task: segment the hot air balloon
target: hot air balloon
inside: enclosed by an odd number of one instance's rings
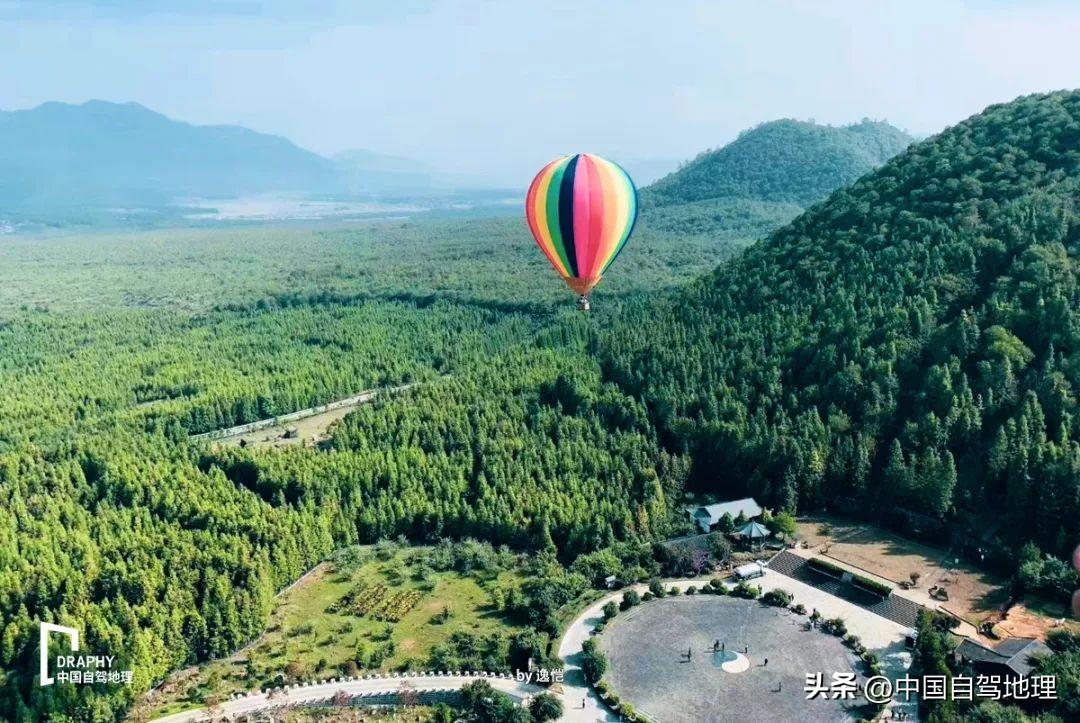
[[[565,155],[549,163],[536,175],[529,188],[526,200],[526,217],[533,236],[551,264],[573,291],[579,295],[579,309],[589,310],[588,295],[623,249],[635,225],[638,205],[636,189],[628,174],[616,164],[593,154]]]

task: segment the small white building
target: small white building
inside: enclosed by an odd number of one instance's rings
[[[692,520],[703,532],[707,533],[722,519],[725,514],[729,514],[734,521],[741,513],[747,521],[752,520],[762,514],[762,509],[753,497],[701,506],[691,510],[689,514]]]

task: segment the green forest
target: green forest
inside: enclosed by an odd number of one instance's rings
[[[829,511],[866,516],[1013,573],[1021,546],[1029,542],[1025,584],[1060,598],[1080,585],[1061,559],[1080,536],[1080,442],[1076,390],[1080,380],[1080,217],[1080,92],[1032,96],[990,109],[906,150],[857,133],[859,153],[880,152],[852,176],[829,172],[828,188],[792,173],[793,187],[814,187],[813,198],[769,185],[705,196],[692,192],[646,210],[635,238],[594,296],[594,312],[580,315],[517,219],[390,223],[334,228],[234,229],[18,240],[0,247],[0,716],[15,721],[112,721],[171,670],[234,651],[263,631],[275,593],[340,547],[402,535],[416,543],[468,537],[535,553],[528,580],[506,607],[544,641],[559,628],[559,610],[582,594],[602,564],[664,573],[648,544],[684,530],[678,505],[687,491],[752,496],[779,512]],[[334,429],[325,449],[260,450],[206,446],[188,435],[302,408],[366,389],[410,381],[418,385],[359,408]],[[132,687],[35,685],[39,620],[78,623],[95,648],[115,652],[136,675]]]
[[[909,149],[876,172],[843,189],[671,300],[641,304],[598,336],[594,349],[608,379],[646,405],[663,447],[693,459],[690,485],[753,493],[781,509],[815,509],[829,504],[905,517],[897,523],[945,543],[957,528],[979,540],[990,524],[1011,547],[1033,539],[1045,551],[1064,556],[1080,534],[1077,482],[1080,478],[1076,386],[1080,375],[1077,264],[1080,233],[1077,135],[1080,93],[1030,97],[996,107]]]

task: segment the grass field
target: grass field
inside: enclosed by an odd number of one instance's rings
[[[234,656],[176,673],[149,698],[147,707],[156,715],[163,715],[228,697],[233,692],[290,682],[353,675],[365,670],[424,669],[434,647],[447,641],[454,631],[467,631],[480,635],[518,630],[491,602],[490,590],[495,584],[505,588],[519,581],[513,572],[459,574],[453,571],[435,572],[420,562],[427,548],[402,548],[387,556],[375,554],[372,548],[361,548],[363,562],[357,566],[323,563],[281,595],[264,634]],[[359,616],[333,609],[355,587],[384,585],[388,595],[415,591],[420,599],[396,622],[379,621],[372,615]]]

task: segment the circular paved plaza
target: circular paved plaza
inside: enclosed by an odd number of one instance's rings
[[[817,630],[803,630],[807,618],[753,601],[724,596],[698,595],[657,599],[619,613],[598,639],[609,661],[606,678],[615,693],[653,720],[665,723],[699,723],[703,721],[745,721],[779,723],[790,721],[850,721],[856,717],[844,708],[844,700],[806,700],[804,689],[807,673],[821,672],[826,686],[835,672],[855,672],[855,657],[837,638]],[[725,645],[722,653],[713,653],[713,647],[717,639]],[[846,701],[849,706],[864,700]]]

